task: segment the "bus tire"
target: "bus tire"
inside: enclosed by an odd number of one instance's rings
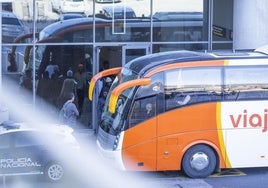
[[[210,175],[215,171],[216,165],[216,157],[215,153],[212,148],[206,145],[197,145],[188,149],[184,155],[182,163],[182,168],[185,174],[190,177],[193,178],[205,178]]]

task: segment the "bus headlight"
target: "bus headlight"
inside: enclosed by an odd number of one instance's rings
[[[116,150],[118,146],[119,140],[120,135],[117,135],[114,141],[113,150]]]

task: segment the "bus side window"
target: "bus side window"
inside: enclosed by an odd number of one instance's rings
[[[169,110],[182,107],[187,105],[207,102],[214,101],[218,101],[222,100],[221,72],[221,69],[217,67],[210,67],[202,68],[196,67],[198,68],[191,68],[175,69],[169,70],[165,72],[165,92],[166,110]]]
[[[131,113],[129,117],[129,123],[130,127],[132,127],[139,123],[140,123],[155,116],[156,116],[156,96],[154,96],[154,97],[138,99],[139,100],[135,100]]]
[[[268,67],[265,66],[261,67],[251,66],[248,66],[244,67],[226,67],[225,70],[225,88],[229,88],[225,90],[225,100],[258,100],[267,99],[268,95],[268,89],[267,85],[268,75],[267,76]]]

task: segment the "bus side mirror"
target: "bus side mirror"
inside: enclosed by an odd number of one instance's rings
[[[88,93],[88,97],[91,102],[93,99],[93,92],[96,84],[98,80],[99,80],[103,77],[110,76],[110,75],[114,75],[118,74],[121,70],[121,67],[115,67],[117,68],[113,68],[105,70],[101,72],[100,72],[94,76],[93,76],[89,85]]]
[[[142,86],[149,85],[151,82],[151,78],[141,78],[143,79],[138,79],[129,81],[121,84],[114,88],[110,96],[109,103],[109,110],[111,114],[115,113],[117,102],[119,97],[123,91],[129,88],[137,86]]]

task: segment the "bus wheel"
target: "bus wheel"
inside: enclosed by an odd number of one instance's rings
[[[212,174],[214,171],[216,167],[216,157],[215,153],[209,146],[203,145],[196,145],[187,150],[183,158],[182,165],[183,170],[185,174],[192,178],[204,178]]]

